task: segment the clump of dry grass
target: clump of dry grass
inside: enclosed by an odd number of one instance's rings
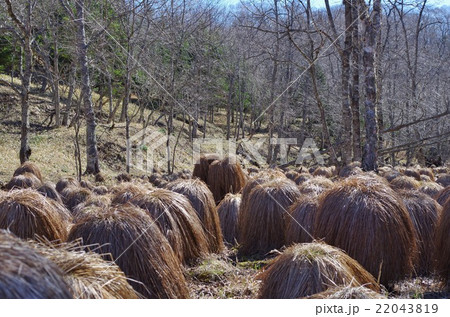
[[[419,192],[420,191],[431,197],[435,197],[440,191],[444,189],[444,187],[437,183],[433,182],[423,182],[419,188]]]
[[[311,174],[307,173],[299,173],[297,177],[296,177],[294,181],[297,185],[301,185],[302,184],[313,177]]]
[[[113,262],[104,260],[100,255],[91,251],[85,252],[83,248],[76,243],[62,244],[56,246],[46,243],[32,243],[35,251],[53,262],[62,270],[64,279],[69,286],[74,297],[78,299],[135,299],[139,297],[128,282],[126,277],[119,267]]]
[[[126,182],[115,186],[111,188],[112,198],[112,204],[118,204],[118,205],[127,203],[128,202],[134,197],[137,195],[141,194],[145,194],[148,192],[148,188],[144,187],[144,186],[128,182]]]
[[[81,203],[74,207],[72,214],[75,222],[76,221],[84,214],[88,212],[94,212],[99,209],[97,208],[105,209],[111,206],[111,196],[109,195],[90,195],[85,201]]]
[[[22,190],[14,190],[5,195],[0,196],[0,228],[7,229],[19,237],[25,239],[34,239],[37,237],[42,237],[52,241],[56,240],[65,241],[67,237],[67,232],[71,216],[67,214],[67,211],[51,199],[47,199],[36,191],[31,189],[24,189]]]
[[[446,201],[450,198],[450,186],[448,186],[443,189],[434,197],[438,203],[442,206],[443,206]]]
[[[380,292],[380,288],[373,276],[362,267],[359,263],[337,248],[321,243],[306,243],[302,244],[296,244],[286,249],[281,255],[277,256],[261,274],[262,284],[258,298],[271,299],[291,299],[304,297],[319,293],[337,285],[364,286],[376,292]]]
[[[285,215],[285,223],[286,227],[285,236],[285,241],[286,245],[290,245],[295,243],[299,243],[312,242],[313,238],[313,232],[315,219],[318,207],[318,200],[310,197],[303,197],[298,200],[290,207],[287,215]]]
[[[54,263],[38,253],[27,243],[4,230],[0,230],[0,298],[5,299],[68,299],[72,297],[69,287],[63,277],[63,273]]]
[[[391,187],[395,190],[415,190],[419,188],[420,186],[420,182],[409,176],[399,176],[390,181],[390,183]],[[419,178],[420,180],[420,175]]]
[[[174,192],[184,195],[190,202],[202,223],[208,242],[208,246],[209,252],[218,253],[222,252],[224,248],[222,232],[216,206],[213,195],[206,184],[202,181],[198,179],[180,179],[167,185],[166,188]]]
[[[387,299],[387,296],[374,291],[366,287],[362,286],[348,286],[350,285],[345,286],[339,285],[341,286],[336,286],[328,289],[320,293],[315,294],[306,298],[310,299]]]
[[[130,203],[147,211],[152,217],[168,240],[178,258],[184,263],[190,263],[204,254],[207,253],[208,247],[207,239],[200,220],[187,198],[180,194],[164,189],[158,189],[144,194],[138,194],[130,200]]]
[[[285,214],[290,206],[300,197],[300,192],[294,182],[286,179],[276,179],[270,182],[257,185],[251,192],[246,203],[245,208],[241,209],[239,216],[239,231],[238,236],[240,245],[239,254],[246,256],[262,256],[274,249],[281,248],[285,242],[284,235],[285,229],[284,220]]]
[[[193,174],[193,178],[198,178],[202,180],[203,182],[207,183],[208,179],[208,176],[209,166],[212,162],[216,160],[220,160],[219,156],[215,154],[207,154],[205,155],[201,155],[200,159],[199,160],[194,166]]]
[[[121,173],[116,176],[116,180],[119,182],[131,182],[132,180],[131,176],[127,173]]]
[[[98,195],[106,195],[108,192],[108,188],[105,186],[95,186],[94,188],[93,186],[92,192]]]
[[[238,224],[239,214],[241,202],[241,194],[227,194],[221,202],[217,208],[218,216],[219,214],[220,224],[224,239],[228,244],[234,245],[238,239]]]
[[[418,256],[415,265],[415,273],[418,275],[428,275],[432,273],[432,258],[434,250],[434,243],[433,239],[437,223],[442,211],[442,208],[436,201],[425,194],[417,191],[401,191],[400,194],[410,215],[413,224],[415,229],[415,233],[418,249]]]
[[[246,209],[246,205],[249,200],[249,197],[252,190],[257,186],[270,181],[278,179],[286,179],[286,176],[281,172],[277,170],[270,169],[268,170],[264,170],[255,175],[250,179],[248,181],[242,189],[241,202],[240,210]]]
[[[450,174],[438,174],[437,177],[436,182],[443,186],[444,187],[450,186]]]
[[[102,255],[102,257],[108,259],[107,254],[111,254],[113,260],[122,270],[129,279],[129,282],[136,291],[147,298],[188,298],[189,294],[181,268],[181,265],[165,237],[162,234],[152,218],[138,208],[123,206],[97,210],[97,212],[87,213],[77,221],[70,231],[69,241],[80,239],[87,249],[92,249],[92,245],[99,244],[93,251]]]
[[[63,178],[59,180],[56,184],[56,190],[61,194],[64,189],[69,186],[78,187],[80,187],[80,183],[75,179],[71,177],[67,178]]]
[[[410,274],[413,268],[413,262],[417,252],[417,247],[414,232],[414,228],[407,210],[401,198],[388,186],[377,178],[364,175],[360,177],[351,177],[339,183],[320,197],[319,206],[314,227],[314,234],[317,239],[323,239],[327,243],[343,249],[353,258],[363,265],[374,276],[379,277],[382,284],[386,285],[390,282],[396,281]]]
[[[440,278],[447,286],[450,290],[450,199],[447,200],[443,207],[442,213],[437,225],[435,235],[435,251],[434,256],[435,266],[436,272]]]
[[[43,182],[43,178],[41,172],[39,168],[35,163],[29,161],[25,161],[20,167],[16,169],[13,175],[14,176],[24,175],[28,173],[32,174],[38,178],[40,182]]]
[[[240,165],[236,158],[228,157],[220,161],[215,161],[210,164],[208,172],[208,177],[207,184],[213,194],[216,204],[220,203],[227,193],[238,193],[244,186],[246,182],[246,177],[242,170]]]
[[[312,174],[314,176],[321,176],[327,178],[331,178],[333,175],[333,170],[331,169],[333,168],[320,166],[316,168]]]
[[[415,169],[410,168],[406,169],[403,173],[406,177],[407,176],[411,177],[418,181],[420,181],[420,173]]]
[[[53,200],[61,204],[63,204],[61,197],[58,192],[57,192],[54,184],[49,182],[46,182],[38,188],[37,187],[37,191],[43,195],[45,197]]]
[[[306,181],[299,186],[299,189],[302,194],[310,196],[315,197],[319,196],[322,193],[326,191],[334,186],[334,183],[330,180],[326,178],[321,176],[317,176],[310,179]]]
[[[433,171],[431,168],[419,168],[418,172],[419,172],[420,175],[424,175],[428,176],[431,180],[432,181],[436,180],[435,179]]]
[[[8,190],[18,189],[33,188],[35,189],[41,186],[41,181],[33,174],[29,173],[25,173],[12,177],[11,180],[6,184],[5,188]]]
[[[92,192],[88,189],[80,187],[68,186],[61,192],[62,199],[65,206],[72,212],[74,211],[75,207],[81,203],[82,203],[87,200],[90,195],[92,195]]]

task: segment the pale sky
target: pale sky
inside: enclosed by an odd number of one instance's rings
[[[428,3],[431,5],[443,6],[444,5],[450,6],[450,0],[428,0]],[[320,7],[324,6],[324,1],[322,0],[312,0],[311,2],[313,7]],[[240,2],[240,0],[220,0],[225,4],[232,5],[236,4]],[[338,4],[336,5],[342,4],[342,0],[329,0],[331,6]]]

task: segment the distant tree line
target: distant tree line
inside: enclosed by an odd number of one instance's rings
[[[87,165],[85,172],[95,174],[99,172],[96,127],[100,119],[113,125],[116,118],[125,124],[128,139],[130,122],[135,121],[147,126],[163,120],[169,137],[177,134],[174,118],[187,123],[190,138],[206,137],[206,126],[214,122],[214,115],[220,108],[226,113],[226,138],[240,139],[259,133],[266,133],[270,137],[296,137],[300,145],[308,136],[314,138],[328,158],[330,164],[343,165],[360,160],[365,170],[375,170],[379,164],[397,164],[399,152],[405,153],[406,165],[416,159],[422,164],[440,164],[450,153],[449,86],[450,53],[449,48],[450,14],[448,8],[435,8],[424,0],[343,0],[341,5],[330,7],[329,0],[323,0],[323,8],[313,8],[311,0],[243,0],[234,8],[226,8],[217,1],[177,0],[116,1],[68,0],[21,0],[15,1],[1,0],[0,8],[0,72],[21,79],[21,86],[13,85],[7,80],[1,80],[15,89],[21,100],[22,118],[20,160],[25,162],[32,153],[27,139],[30,122],[29,97],[31,82],[38,83],[42,91],[51,90],[54,109],[54,127],[79,125],[80,119],[86,122]],[[279,145],[268,144],[267,164],[276,163],[280,156]],[[131,118],[128,109],[132,101],[140,110]],[[155,118],[146,115],[145,108],[153,114],[157,109],[162,116]],[[68,98],[61,98],[61,86],[67,87]],[[102,96],[97,103],[92,100],[92,91]],[[107,118],[97,117],[106,106]],[[173,163],[168,159],[168,171],[173,170]]]

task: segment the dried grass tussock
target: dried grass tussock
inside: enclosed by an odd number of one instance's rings
[[[139,297],[128,282],[126,277],[119,267],[113,262],[104,260],[101,255],[91,251],[85,252],[83,248],[76,243],[61,244],[56,246],[42,243],[33,243],[32,245],[37,253],[41,254],[54,263],[62,270],[64,279],[69,286],[74,297],[80,299],[135,299]]]
[[[70,299],[72,296],[70,289],[63,277],[63,272],[54,263],[38,253],[26,242],[16,237],[5,230],[0,230],[0,298],[3,299]]]
[[[301,243],[312,242],[313,238],[312,236],[313,232],[315,219],[318,207],[318,203],[317,199],[309,197],[303,197],[298,200],[289,208],[288,215],[285,216],[286,231],[285,232],[285,242],[287,246],[296,243]]]
[[[22,190],[14,190],[5,195],[0,196],[0,228],[7,229],[19,237],[25,239],[34,239],[37,237],[42,237],[52,241],[56,240],[65,241],[67,237],[69,222],[72,218],[63,207],[52,200],[46,198],[33,189],[24,189]]]
[[[230,244],[234,245],[238,239],[238,221],[240,209],[241,201],[241,194],[227,194],[221,202],[217,208],[217,211],[219,216],[221,228],[223,235],[225,241]]]
[[[380,287],[373,276],[364,269],[359,263],[337,248],[321,243],[312,243],[296,244],[286,249],[281,255],[277,256],[259,276],[263,280],[258,298],[271,299],[291,299],[304,297],[325,291],[329,288],[339,285],[350,285],[354,287],[364,286],[376,292],[380,292]]]
[[[200,220],[187,198],[180,194],[164,189],[157,189],[153,191],[143,194],[136,195],[130,202],[134,205],[146,210],[154,220],[168,240],[178,258],[184,263],[188,264],[200,257],[208,251],[208,246],[207,239]]]
[[[213,194],[216,204],[220,203],[227,193],[238,193],[244,186],[247,180],[245,175],[239,163],[235,157],[227,157],[220,161],[215,161],[211,163],[209,167],[208,174],[207,184]]]
[[[109,259],[108,253],[129,279],[129,282],[138,293],[147,298],[187,298],[189,294],[180,264],[168,242],[150,216],[138,208],[122,206],[99,210],[95,212],[84,214],[72,228],[69,234],[69,241],[80,239],[87,249],[93,249],[108,261]],[[91,246],[99,244],[95,249]]]
[[[390,282],[396,281],[407,276],[412,272],[414,259],[417,253],[417,246],[414,233],[414,228],[407,210],[401,198],[391,188],[375,177],[363,176],[359,177],[352,177],[341,182],[321,196],[313,233],[317,239],[323,239],[327,243],[345,250],[350,256],[356,260],[373,275],[380,278],[381,283],[386,285]]]
[[[212,193],[204,182],[198,179],[180,179],[166,185],[166,188],[174,192],[184,195],[190,202],[202,223],[208,242],[208,246],[209,252],[216,253],[222,252],[224,248],[222,232],[215,202]]]
[[[448,289],[450,290],[450,199],[447,200],[443,207],[442,213],[437,226],[435,236],[435,251],[434,256],[436,273],[437,273],[442,281],[446,284]]]
[[[428,275],[432,273],[432,260],[434,249],[434,234],[437,224],[442,212],[442,208],[436,201],[425,194],[418,191],[401,191],[400,194],[410,215],[413,224],[415,229],[416,239],[419,253],[415,265],[415,273],[418,275]]]
[[[257,186],[251,191],[245,208],[241,209],[239,216],[239,231],[238,235],[240,245],[239,254],[245,256],[262,256],[274,249],[281,248],[285,243],[284,232],[285,234],[285,223],[284,225],[285,214],[289,208],[300,196],[300,192],[295,183],[285,178],[286,179],[276,179],[270,182]]]

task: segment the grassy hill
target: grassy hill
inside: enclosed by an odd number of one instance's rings
[[[53,123],[49,126],[49,115],[53,107],[50,92],[38,93],[38,87],[33,84],[30,99],[30,136],[29,141],[32,151],[31,160],[39,165],[47,179],[54,181],[63,176],[76,176],[75,157],[75,129],[71,127],[65,127],[55,128]],[[13,89],[5,85],[0,85],[0,182],[7,182],[15,169],[20,165],[19,155],[20,139],[20,98]],[[97,135],[101,172],[108,180],[126,169],[126,148],[125,123],[119,122],[119,110],[114,125],[108,124],[105,119],[98,120]],[[175,171],[186,169],[192,170],[192,144],[189,140],[188,131],[188,125],[180,120],[174,120],[175,131],[171,143],[179,141],[176,154]],[[220,112],[215,115],[215,124],[207,124],[207,138],[222,138],[224,134],[225,114]],[[166,133],[164,120],[162,118],[157,125],[148,125],[145,134],[155,136],[153,142],[165,137]],[[165,163],[166,147],[162,145],[152,151],[155,161],[162,162],[158,167],[162,172],[167,169]],[[82,167],[85,168],[85,128],[83,120],[79,138],[81,150]],[[134,121],[130,124],[130,137],[142,130],[143,125]],[[98,108],[96,109],[97,117],[107,118],[107,106],[103,106],[101,116]],[[132,167],[131,174],[136,175],[144,175],[146,171]],[[129,114],[132,118],[137,112],[137,107],[132,103],[129,108]],[[139,150],[145,152],[153,144],[145,144]],[[161,115],[156,110],[152,115],[151,120],[153,121]],[[67,89],[62,86],[61,93],[64,99],[67,95]],[[202,151],[214,150],[213,146],[202,146]],[[94,93],[93,97],[94,103],[97,103],[99,96]],[[6,75],[0,75],[3,80],[11,80]],[[20,85],[19,80],[15,79],[13,84]],[[145,110],[145,118],[150,114],[149,110]],[[199,131],[199,137],[203,133]]]

